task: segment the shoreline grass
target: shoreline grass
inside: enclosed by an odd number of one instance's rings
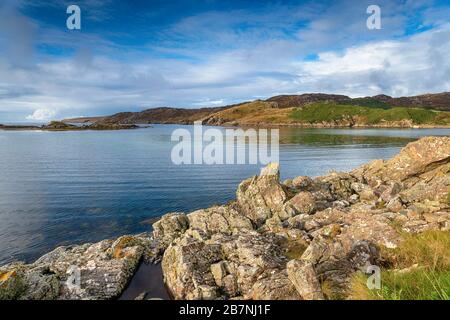
[[[383,248],[381,251],[382,258],[388,262],[389,268],[382,269],[381,274],[381,289],[369,290],[366,284],[368,277],[359,271],[351,280],[348,298],[356,300],[450,300],[450,231],[428,231],[418,235],[405,234],[403,243],[396,249],[389,249]]]

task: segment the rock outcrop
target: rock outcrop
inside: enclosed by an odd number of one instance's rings
[[[20,263],[15,263],[0,267],[0,299],[41,300],[49,300],[53,299],[64,300],[81,299],[85,300],[102,299],[111,299],[119,296],[133,275],[141,258],[146,254],[146,250],[150,247],[150,237],[143,235],[138,236],[123,236],[114,241],[106,240],[93,244],[86,244],[77,246],[59,247],[38,259],[34,264],[27,265]]]
[[[154,224],[152,235],[125,236],[115,240],[107,240],[94,244],[58,248],[29,265],[18,263],[0,267],[0,299],[112,299],[120,294],[134,273],[140,260],[162,263],[165,284],[175,299],[346,299],[350,277],[358,270],[366,272],[369,266],[383,264],[379,252],[384,248],[395,248],[402,240],[401,232],[418,233],[428,230],[450,230],[450,137],[428,137],[409,144],[395,157],[387,161],[377,160],[347,173],[333,172],[325,176],[313,178],[299,177],[280,183],[278,164],[271,164],[262,170],[260,175],[243,181],[238,187],[235,201],[228,204],[195,211],[189,214],[179,213],[167,214]]]
[[[345,298],[351,276],[358,270],[366,272],[369,266],[380,264],[380,248],[395,248],[402,240],[400,232],[420,232],[431,229],[448,230],[450,225],[449,201],[450,187],[450,137],[429,137],[412,143],[405,147],[400,154],[388,161],[378,160],[347,173],[334,173],[318,178],[298,177],[284,184],[280,183],[278,165],[272,164],[262,170],[260,175],[243,181],[238,188],[236,202],[226,206],[197,211],[187,216],[191,224],[185,233],[171,243],[163,255],[162,264],[166,283],[175,299],[308,299]]]

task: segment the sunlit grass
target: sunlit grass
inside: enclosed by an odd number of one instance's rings
[[[381,273],[381,288],[370,290],[367,286],[367,276],[362,273],[357,273],[351,280],[349,298],[361,300],[371,299],[394,300],[449,300],[450,296],[450,231],[429,231],[418,235],[405,235],[405,240],[397,249],[386,249],[382,250],[382,256],[392,265],[387,269],[383,269]]]
[[[352,280],[352,287],[350,295],[350,299],[363,300],[449,300],[450,294],[450,271],[433,271],[427,268],[420,268],[402,273],[391,270],[384,270],[381,274],[382,283],[380,290],[374,289],[372,290],[368,289],[366,284],[367,278],[364,274],[358,273]]]

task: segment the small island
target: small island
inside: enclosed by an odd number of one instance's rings
[[[57,131],[71,131],[94,130],[115,130],[134,129],[139,128],[139,126],[132,124],[101,123],[84,124],[80,126],[67,123],[60,121],[52,121],[48,124],[40,126],[26,125],[4,125],[0,124],[0,130],[34,130]]]

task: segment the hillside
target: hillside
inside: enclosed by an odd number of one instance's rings
[[[343,95],[334,95],[317,93],[297,95],[283,95],[277,96],[267,99],[268,102],[275,102],[279,108],[299,107],[310,103],[328,101],[335,102],[341,104],[347,104],[371,107],[387,108],[392,107],[407,107],[431,109],[443,111],[450,111],[450,92],[443,92],[445,93],[431,94],[427,94],[409,97],[404,97],[394,98],[387,95],[378,95],[371,97],[357,98],[353,98]]]
[[[221,107],[213,108],[190,109],[178,108],[159,108],[149,109],[139,112],[125,112],[103,117],[68,119],[62,121],[70,123],[91,122],[106,124],[148,124],[152,123],[169,124],[190,124],[199,120],[208,125],[286,125],[312,127],[407,127],[421,126],[425,127],[442,126],[450,126],[450,93],[446,93],[419,95],[421,96],[393,98],[385,95],[360,98],[352,98],[342,95],[315,93],[296,95],[281,95],[272,97],[266,100],[259,100]]]
[[[122,112],[110,116],[100,117],[88,117],[69,119],[64,119],[63,122],[74,123],[95,122],[109,124],[115,123],[128,124],[149,124],[154,123],[166,124],[170,123],[175,124],[190,124],[197,120],[208,116],[214,113],[224,110],[227,107],[210,108],[192,109],[176,108],[162,107],[158,108],[149,109],[139,112]]]
[[[450,126],[450,112],[431,110],[420,108],[398,107],[389,108],[379,107],[373,107],[345,104],[340,104],[328,101],[311,103],[301,107],[279,108],[273,102],[261,101],[256,101],[221,111],[203,119],[204,123],[210,125],[234,125],[238,126],[253,125],[286,125],[312,127],[400,127],[427,126]]]

